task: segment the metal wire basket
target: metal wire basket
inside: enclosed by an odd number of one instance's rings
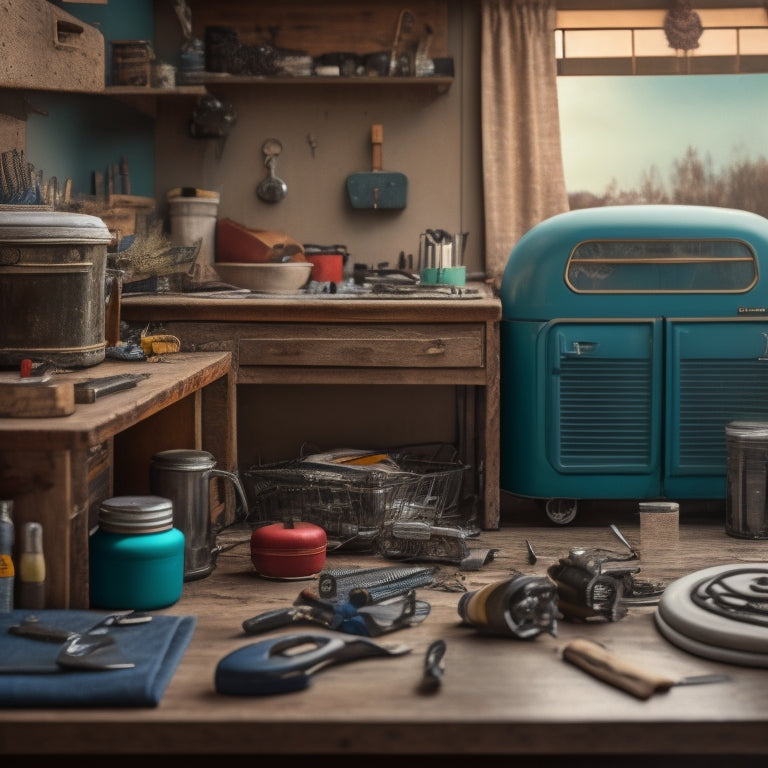
[[[387,454],[393,467],[336,465],[316,463],[305,458],[274,464],[253,466],[241,474],[250,508],[250,521],[257,525],[288,520],[310,522],[323,527],[328,537],[328,550],[373,551],[377,549],[378,540],[386,525],[395,521],[406,521],[430,525],[442,522],[447,524],[457,518],[464,473],[470,467],[462,463],[437,461],[406,453],[392,452]]]

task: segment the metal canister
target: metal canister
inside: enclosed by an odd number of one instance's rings
[[[150,489],[152,493],[172,500],[174,523],[184,534],[186,541],[184,579],[189,580],[201,578],[210,574],[214,568],[218,551],[215,540],[210,501],[210,481],[218,476],[231,482],[245,512],[247,512],[248,504],[240,479],[233,473],[216,468],[216,459],[210,452],[190,449],[172,449],[153,454],[150,465]]]
[[[90,607],[114,609],[153,610],[167,607],[178,601],[182,594],[184,570],[184,534],[173,526],[173,502],[169,499],[151,495],[113,497],[102,502],[98,516],[98,526],[89,539],[90,577]]]
[[[112,239],[110,231],[100,218],[83,214],[41,211],[0,211],[0,314],[0,366],[16,366],[25,358],[49,361],[63,367],[90,367],[105,360],[105,316],[107,248]]]
[[[727,451],[726,496],[726,514],[725,529],[727,534],[737,538],[768,539],[768,422],[734,421],[726,425],[725,432]]]

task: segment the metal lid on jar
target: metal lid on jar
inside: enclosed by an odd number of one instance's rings
[[[215,457],[210,453],[202,450],[184,449],[172,449],[157,453],[152,456],[152,462],[160,467],[171,469],[195,471],[214,468],[216,462]]]
[[[768,436],[768,422],[758,421],[735,421],[728,423],[725,427],[725,431],[726,439],[732,438],[738,440],[765,440]]]
[[[142,534],[159,532],[169,530],[173,527],[173,505],[172,500],[158,496],[148,495],[114,497],[103,501],[99,510],[98,521],[101,529],[115,533]]]
[[[103,220],[95,216],[84,214],[48,211],[12,211],[0,213],[0,243],[48,244],[53,243],[108,244],[112,241],[112,235]]]
[[[640,512],[658,512],[662,513],[679,512],[679,506],[678,502],[668,501],[643,501],[638,504]]]

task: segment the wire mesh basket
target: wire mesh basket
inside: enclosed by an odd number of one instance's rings
[[[438,523],[448,524],[458,518],[464,472],[470,467],[458,461],[440,461],[399,451],[377,454],[367,452],[343,451],[273,464],[253,466],[241,474],[251,512],[249,520],[258,525],[290,520],[315,523],[326,530],[329,550],[376,551],[379,538],[386,525],[395,521],[406,521],[431,525]],[[371,456],[371,464],[334,463],[334,459],[342,453],[346,455]]]

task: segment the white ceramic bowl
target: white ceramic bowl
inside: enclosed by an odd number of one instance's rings
[[[296,293],[308,282],[313,265],[309,262],[250,263],[215,262],[214,266],[221,279],[227,283],[256,292],[286,294]]]

